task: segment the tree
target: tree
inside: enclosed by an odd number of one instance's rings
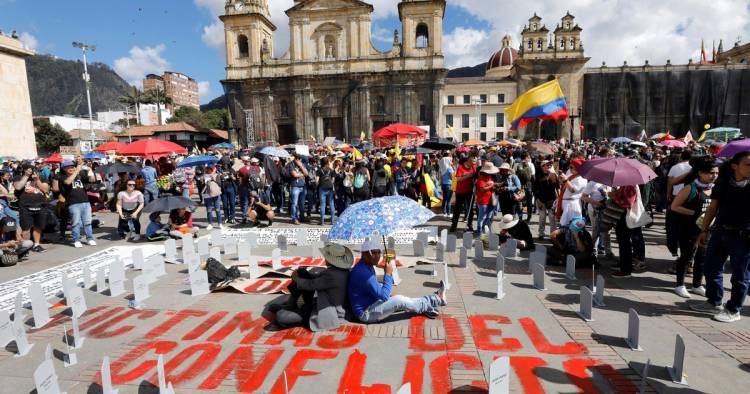
[[[227,130],[229,122],[228,113],[227,109],[217,109],[205,112],[202,112],[192,107],[182,106],[177,109],[172,117],[166,122],[171,123],[184,122],[197,127]]]
[[[159,124],[163,123],[161,108],[162,103],[164,106],[172,104],[173,102],[171,98],[166,96],[165,92],[161,89],[159,87],[147,90],[144,94],[144,102],[150,104],[157,104],[158,118]]]
[[[176,109],[173,115],[167,122],[172,123],[184,122],[192,125],[198,127],[202,127],[203,119],[203,115],[198,109],[191,107],[187,106],[183,106]]]
[[[123,104],[129,107],[134,107],[140,104],[147,103],[147,95],[140,91],[135,87],[133,87],[131,92],[123,96],[119,97],[118,101]],[[138,125],[140,121],[139,119],[136,119],[136,125]]]
[[[229,122],[228,119],[228,111],[225,109],[215,109],[203,113],[204,127],[214,129],[227,130]]]
[[[57,124],[53,125],[50,123],[48,119],[34,119],[35,133],[35,138],[37,146],[37,150],[41,153],[49,153],[58,151],[60,146],[69,146],[73,144],[73,140],[69,134]]]

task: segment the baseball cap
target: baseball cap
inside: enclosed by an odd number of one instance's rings
[[[375,251],[381,251],[381,247],[380,243],[376,240],[372,239],[368,239],[362,244],[361,251],[362,253],[366,252]]]
[[[64,160],[61,165],[61,168],[63,168],[75,166],[75,163],[71,160]]]

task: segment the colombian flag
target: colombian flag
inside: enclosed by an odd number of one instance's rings
[[[511,130],[516,130],[536,119],[549,120],[558,120],[567,118],[568,114],[566,101],[561,88],[556,79],[530,89],[526,92],[517,98],[510,107],[506,108],[506,112],[511,124]]]

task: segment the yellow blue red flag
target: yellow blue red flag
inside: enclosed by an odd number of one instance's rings
[[[505,111],[511,124],[511,129],[515,130],[526,125],[535,119],[550,120],[557,120],[564,119],[568,117],[567,103],[558,81],[555,79],[531,89],[519,96]]]

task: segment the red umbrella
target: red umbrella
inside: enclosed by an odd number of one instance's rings
[[[95,150],[99,152],[104,152],[113,151],[118,152],[123,148],[127,146],[127,144],[119,142],[114,141],[112,142],[108,142],[98,146]]]
[[[416,126],[402,123],[395,123],[387,126],[373,133],[374,145],[378,147],[387,147],[394,146],[398,143],[402,147],[410,147],[422,145],[426,139],[426,131]]]
[[[663,140],[660,144],[660,145],[669,147],[678,148],[684,148],[688,145],[686,143],[680,140],[672,139],[668,139],[670,140]]]
[[[132,143],[120,149],[118,153],[127,156],[143,156],[150,157],[167,155],[173,153],[180,154],[187,153],[187,149],[179,145],[169,141],[153,139],[148,139],[144,140],[140,140]]]
[[[43,163],[50,164],[55,163],[60,164],[58,163],[62,163],[63,160],[61,155],[59,154],[61,153],[54,153],[44,160]]]

